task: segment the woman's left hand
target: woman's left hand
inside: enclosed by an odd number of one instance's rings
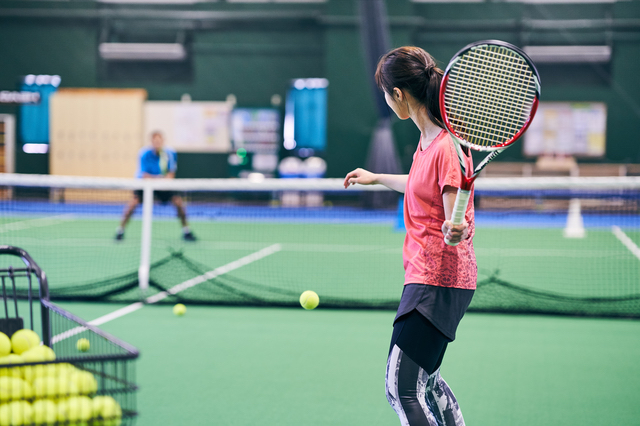
[[[442,230],[445,240],[454,243],[458,243],[468,238],[469,226],[466,220],[461,224],[455,226],[450,220],[446,220],[442,226]]]

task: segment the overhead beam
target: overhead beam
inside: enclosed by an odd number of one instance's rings
[[[256,22],[291,21],[307,20],[317,22],[320,15],[320,11],[194,11],[188,10],[125,8],[75,9],[43,8],[9,8],[0,10],[0,18],[44,19],[91,20],[118,19],[149,20],[159,20],[214,21],[249,21]]]
[[[604,45],[586,46],[588,45],[558,45],[554,46],[524,46],[523,49],[535,63],[607,63],[611,61],[611,47]]]
[[[178,21],[205,24],[228,23],[255,23],[276,24],[284,22],[293,22],[327,26],[340,26],[357,27],[360,19],[356,16],[341,16],[323,15],[320,10],[300,11],[198,11],[186,10],[134,8],[67,9],[51,8],[0,8],[0,19],[86,20],[101,20]],[[538,31],[598,30],[640,31],[640,19],[627,18],[603,19],[544,20],[540,19],[502,19],[482,20],[460,19],[427,19],[417,16],[391,16],[387,19],[391,27],[406,27],[425,32],[459,32],[492,31],[499,29],[503,31],[525,30]]]

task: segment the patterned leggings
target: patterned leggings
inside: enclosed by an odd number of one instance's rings
[[[464,421],[455,396],[440,374],[440,367],[448,342],[445,336],[420,314],[415,310],[401,318],[395,323],[387,365],[386,376],[386,391],[388,401],[399,417],[402,426],[464,426]]]

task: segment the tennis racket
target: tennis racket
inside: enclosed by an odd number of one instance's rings
[[[444,124],[454,141],[462,172],[462,184],[457,193],[452,218],[454,226],[463,223],[473,184],[481,170],[521,136],[530,124],[536,112],[540,93],[540,79],[537,71],[531,60],[522,50],[508,43],[494,40],[474,42],[457,53],[447,66],[441,83],[439,103]],[[467,170],[462,146],[478,151],[490,152],[474,170]],[[458,245],[444,240],[450,245]]]

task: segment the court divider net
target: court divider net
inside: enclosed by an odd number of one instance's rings
[[[48,274],[52,300],[131,302],[140,300],[225,305],[298,306],[298,297],[304,290],[316,290],[324,308],[396,309],[401,294],[403,281],[402,248],[404,237],[401,205],[392,193],[379,186],[355,186],[345,190],[340,179],[283,179],[145,180],[0,174],[0,242],[26,249]],[[474,243],[478,266],[478,286],[470,311],[633,317],[640,318],[640,177],[571,178],[479,178],[475,188],[476,231]],[[137,189],[146,195],[146,202],[139,206],[125,230],[124,238],[118,241],[114,237],[124,209]],[[179,197],[186,207],[188,225],[197,241],[185,240],[172,198]],[[385,208],[377,208],[380,196],[386,199]]]

